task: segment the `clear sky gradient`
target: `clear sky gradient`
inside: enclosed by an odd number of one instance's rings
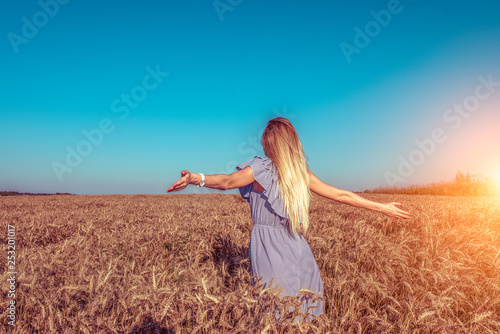
[[[496,1],[245,1],[233,0],[209,1],[93,1],[43,0],[39,1],[9,1],[0,12],[0,55],[0,189],[27,192],[68,192],[78,194],[161,194],[179,178],[181,169],[209,174],[234,172],[234,167],[256,155],[265,156],[258,140],[268,119],[278,116],[288,117],[297,129],[313,172],[326,182],[340,188],[356,191],[394,184],[405,185],[451,179],[458,170],[500,177],[500,3]],[[192,186],[183,193],[217,191]]]

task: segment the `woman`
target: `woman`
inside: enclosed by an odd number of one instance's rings
[[[380,212],[392,218],[409,218],[410,214],[395,206],[402,204],[393,202],[384,204],[365,199],[349,191],[338,189],[323,182],[308,169],[302,145],[295,129],[289,120],[280,117],[269,120],[260,140],[266,157],[256,157],[237,166],[235,172],[229,175],[223,174],[207,175],[191,173],[185,170],[181,172],[181,178],[167,192],[183,190],[190,184],[224,190],[238,188],[242,197],[250,203],[253,225],[249,250],[251,262],[251,274],[262,277],[264,288],[269,287],[273,279],[273,287],[284,288],[282,295],[293,296],[301,289],[308,289],[319,293],[323,297],[323,286],[319,269],[308,244],[304,238],[309,226],[309,205],[312,191],[322,196],[347,204]],[[324,304],[322,299],[311,305],[312,299],[306,299],[300,311],[305,312],[309,306],[313,306],[311,313],[319,315],[324,313]]]

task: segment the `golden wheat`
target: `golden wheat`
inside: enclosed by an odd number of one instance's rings
[[[303,323],[297,321],[307,315],[300,312],[306,298],[318,299],[316,292],[303,289],[294,297],[280,298],[280,287],[263,289],[259,279],[254,287],[251,283],[248,249],[252,224],[248,203],[239,196],[218,194],[175,195],[50,196],[16,196],[0,198],[0,240],[6,244],[7,224],[17,226],[16,247],[17,280],[16,285],[17,323],[14,329],[7,324],[7,289],[3,289],[1,331],[16,333],[268,333],[363,333],[380,332],[435,333],[494,333],[500,331],[500,200],[493,197],[450,197],[444,196],[363,194],[378,202],[404,202],[403,208],[413,213],[413,218],[405,221],[393,220],[379,214],[344,205],[315,196],[311,204],[311,227],[307,238],[321,271],[324,287],[325,314]],[[4,269],[3,282],[7,282],[7,256],[6,252],[0,259]]]

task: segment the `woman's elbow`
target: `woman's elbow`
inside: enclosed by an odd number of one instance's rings
[[[221,190],[227,191],[226,190],[232,189],[233,184],[232,184],[231,180],[230,175],[225,175],[221,186]]]
[[[334,199],[335,200],[341,203],[348,203],[351,196],[351,192],[346,190],[338,190],[336,195]]]

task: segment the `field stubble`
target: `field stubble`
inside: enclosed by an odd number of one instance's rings
[[[6,244],[7,224],[16,226],[17,281],[16,285],[17,323],[14,331],[7,323],[7,278],[6,252],[0,259],[2,267],[2,331],[20,333],[159,333],[224,332],[397,333],[496,333],[500,331],[500,198],[365,194],[361,196],[380,202],[399,201],[414,215],[409,221],[394,220],[376,213],[340,204],[315,195],[311,206],[311,226],[307,239],[319,266],[324,284],[325,314],[309,323],[294,325],[289,322],[298,312],[283,313],[287,309],[299,308],[299,298],[286,297],[280,300],[275,289],[262,293],[260,287],[250,285],[250,263],[248,252],[252,222],[248,203],[238,195],[214,194],[170,195],[32,196],[5,197],[0,199],[1,242]],[[284,320],[278,324],[271,312],[274,308],[281,310]],[[310,291],[300,293],[312,295]]]

